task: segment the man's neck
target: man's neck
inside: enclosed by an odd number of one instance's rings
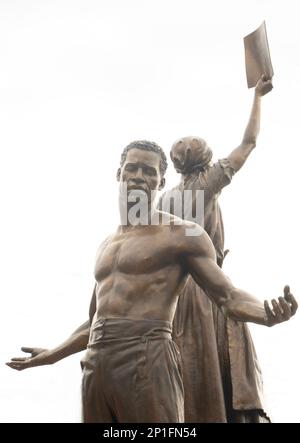
[[[122,232],[126,232],[133,229],[146,227],[152,225],[159,224],[159,212],[155,207],[155,206],[152,202],[145,207],[141,207],[138,212],[133,211],[135,204],[130,205],[129,203],[125,208],[120,207],[120,228]]]

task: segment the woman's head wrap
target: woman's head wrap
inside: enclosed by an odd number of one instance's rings
[[[209,164],[212,158],[212,150],[208,146],[205,140],[198,137],[186,137],[176,141],[173,145],[171,149],[170,156],[175,168],[177,172],[184,174],[190,173],[197,169],[202,170]]]

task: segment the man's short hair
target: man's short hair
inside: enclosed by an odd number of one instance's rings
[[[122,167],[125,162],[128,151],[135,148],[138,149],[155,152],[155,153],[159,154],[160,158],[160,163],[159,167],[161,176],[163,177],[166,171],[167,167],[167,159],[165,154],[161,147],[154,142],[149,141],[145,140],[137,140],[139,141],[134,141],[129,144],[129,145],[125,147],[121,155],[120,166]]]

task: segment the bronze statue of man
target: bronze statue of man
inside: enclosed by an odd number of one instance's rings
[[[164,223],[164,214],[155,208],[154,200],[156,192],[164,186],[164,175],[166,168],[166,158],[161,148],[152,142],[141,141],[131,143],[123,152],[117,176],[120,183],[120,210],[123,214],[126,207],[128,222],[119,226],[114,233],[103,242],[98,251],[94,273],[96,282],[90,307],[90,332],[87,352],[82,362],[83,370],[82,397],[84,422],[156,422],[175,423],[184,421],[184,403],[181,360],[177,347],[171,338],[172,324],[180,290],[190,274],[226,315],[235,320],[270,326],[287,320],[296,313],[297,303],[287,286],[284,290],[284,297],[272,301],[272,310],[267,301],[263,303],[248,293],[235,287],[217,264],[215,250],[209,236],[194,223],[170,216],[170,223]],[[13,360],[7,365],[19,370],[43,362],[50,363],[83,346],[87,334],[79,331],[68,342],[52,351],[44,351],[27,361]],[[141,207],[141,212],[148,213],[148,224],[131,224],[129,215],[135,205],[131,194],[138,196],[146,207]],[[197,231],[199,235],[185,235],[189,229]],[[150,223],[154,218],[158,223]]]
[[[263,422],[268,420],[264,408],[261,373],[249,330],[246,324],[227,319],[216,305],[210,301],[202,289],[189,277],[180,295],[173,323],[173,338],[179,347],[183,362],[183,375],[185,398],[185,421],[190,422]],[[185,137],[176,141],[173,145],[170,154],[176,171],[181,174],[180,183],[161,197],[159,208],[165,210],[161,204],[165,196],[167,205],[171,194],[178,196],[173,190],[183,193],[188,189],[193,195],[193,202],[195,202],[196,191],[204,190],[204,220],[195,220],[192,211],[184,213],[185,219],[203,223],[205,229],[212,241],[216,251],[217,263],[221,268],[224,258],[224,230],[221,210],[218,203],[218,198],[223,188],[229,184],[234,174],[241,169],[255,146],[260,127],[260,113],[261,97],[272,89],[272,81],[262,77],[258,82],[255,88],[253,105],[248,123],[241,144],[226,157],[213,164],[212,160],[213,152],[205,141],[198,137]],[[173,214],[180,216],[175,210],[181,206],[174,204],[170,209]]]

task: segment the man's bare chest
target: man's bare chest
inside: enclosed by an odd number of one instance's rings
[[[176,258],[176,249],[170,240],[170,237],[167,232],[151,233],[143,232],[142,231],[116,236],[103,247],[99,252],[96,260],[95,271],[96,280],[99,282],[113,273],[136,274],[134,275],[156,272],[172,263]]]

